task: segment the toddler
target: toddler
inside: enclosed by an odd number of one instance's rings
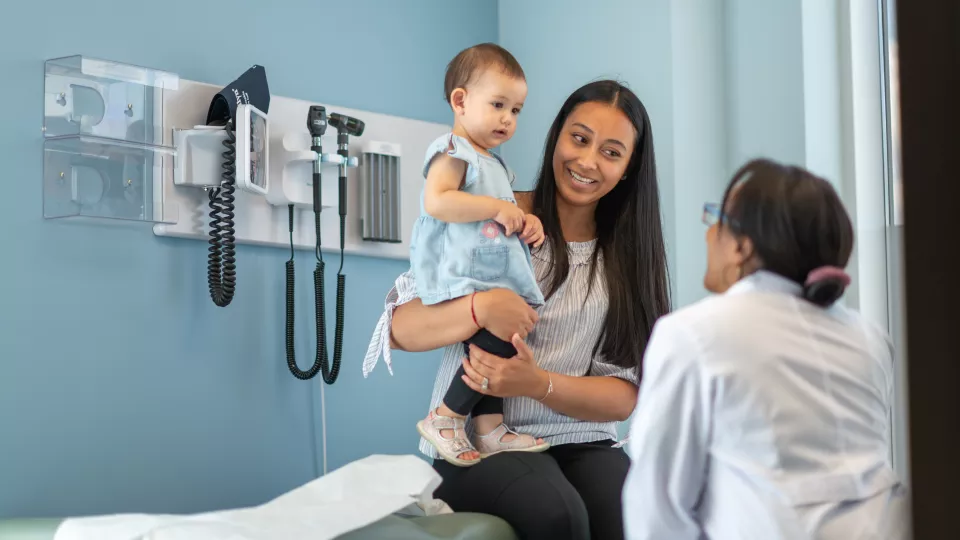
[[[424,168],[425,184],[421,201],[421,213],[411,236],[411,259],[418,295],[425,306],[495,288],[510,288],[535,308],[545,301],[534,276],[528,244],[538,247],[545,240],[541,222],[534,216],[523,212],[515,203],[512,186],[514,176],[503,160],[489,151],[512,138],[527,91],[524,73],[513,55],[495,44],[481,44],[460,52],[448,65],[444,83],[445,96],[454,113],[454,131],[438,138],[427,151]],[[440,406],[416,425],[421,435],[436,448],[438,454],[453,465],[468,466],[477,463],[476,454],[485,457],[503,451],[542,451],[549,447],[526,434],[517,434],[503,424],[503,399],[475,392],[461,378],[465,372],[461,365]],[[510,358],[518,354],[513,345],[482,328],[464,344],[465,355],[469,355],[469,343],[500,357]],[[472,415],[475,436],[472,442],[465,435],[465,417]]]

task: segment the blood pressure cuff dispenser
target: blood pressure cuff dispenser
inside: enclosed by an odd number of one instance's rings
[[[208,256],[208,284],[212,300],[217,306],[225,307],[231,303],[236,290],[235,225],[235,193],[237,185],[237,130],[245,119],[238,123],[237,112],[241,105],[259,110],[263,115],[267,115],[270,99],[270,95],[264,67],[255,64],[238,78],[215,95],[209,107],[206,122],[207,126],[225,126],[226,137],[222,145],[227,149],[221,155],[223,159],[220,187],[209,191],[210,225],[210,250]],[[256,180],[250,181],[262,160],[243,155],[244,162],[240,182],[243,189],[253,189],[252,186],[258,186],[265,191],[265,181],[256,181],[266,176],[257,173]],[[249,148],[256,142],[251,125],[248,134],[243,135],[244,148]]]
[[[269,112],[270,95],[264,67],[260,65],[254,65],[238,78],[215,95],[208,110],[206,122],[207,125],[221,125],[230,120],[235,120],[237,108],[241,104],[250,104],[265,114]]]

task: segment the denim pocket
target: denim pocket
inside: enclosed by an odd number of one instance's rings
[[[509,248],[505,245],[493,245],[477,247],[473,249],[471,265],[471,272],[474,279],[485,281],[499,280],[507,272]]]

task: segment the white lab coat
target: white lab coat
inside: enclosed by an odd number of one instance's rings
[[[633,462],[623,492],[625,530],[627,539],[840,540],[909,538],[905,490],[892,470],[890,417],[893,386],[892,346],[885,334],[855,313],[837,305],[824,310],[801,299],[799,285],[764,270],[742,280],[723,295],[714,296],[662,318],[656,326],[645,356],[643,378],[627,448]]]

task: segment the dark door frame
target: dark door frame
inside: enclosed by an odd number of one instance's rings
[[[896,8],[899,55],[904,217],[904,275],[906,323],[911,491],[914,539],[960,538],[960,454],[956,440],[960,428],[960,266],[957,262],[960,243],[955,222],[960,202],[960,0],[931,1],[900,0]]]

